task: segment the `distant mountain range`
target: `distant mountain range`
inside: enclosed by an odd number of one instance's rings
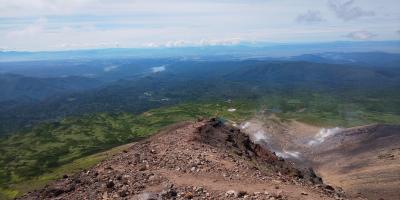
[[[400,53],[400,41],[365,41],[353,42],[348,41],[344,42],[284,44],[282,43],[242,43],[237,45],[213,46],[174,47],[144,48],[125,48],[103,49],[73,50],[46,52],[8,51],[0,51],[0,62],[19,61],[46,60],[90,59],[106,59],[129,58],[164,58],[197,59],[241,59],[258,58],[295,56],[303,54],[313,54],[323,52],[365,52],[380,51],[385,52]]]
[[[205,69],[208,65],[203,65],[204,62],[214,62],[250,60],[269,61],[304,61],[313,63],[340,64],[356,65],[365,67],[388,68],[396,68],[400,67],[400,53],[370,52],[354,52],[348,53],[328,52],[326,53],[305,54],[294,56],[270,58],[272,57],[256,57],[245,59],[237,59],[229,57],[207,58],[208,57],[187,59],[170,57],[171,58],[154,58],[150,59],[140,58],[104,58],[80,59],[78,58],[66,60],[42,60],[28,61],[0,62],[0,73],[20,74],[20,75],[36,77],[58,77],[77,76],[100,79],[107,82],[122,79],[131,79],[141,77],[156,72],[154,69],[160,69],[164,70],[178,67],[189,63],[189,66],[181,67],[180,71],[187,67],[193,70]],[[197,67],[190,67],[190,64],[196,63],[194,61],[198,62]],[[226,70],[233,70],[228,67]]]
[[[340,64],[356,64],[375,67],[400,67],[400,54],[387,53],[381,52],[361,52],[343,53],[332,52],[328,53],[306,54],[286,58],[287,60],[300,61],[305,61],[321,63]]]

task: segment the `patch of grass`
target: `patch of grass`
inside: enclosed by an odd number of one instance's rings
[[[0,194],[4,194],[2,199],[11,199],[34,189],[38,189],[43,187],[50,181],[58,179],[62,177],[66,174],[70,175],[91,167],[108,158],[116,154],[129,147],[129,145],[125,145],[119,146],[103,152],[95,153],[95,154],[77,159],[68,164],[62,165],[47,172],[43,174],[25,181],[15,184],[13,184],[7,189],[0,190]]]
[[[356,110],[358,111],[340,113],[336,112],[320,111],[307,111],[299,113],[297,112],[287,112],[278,114],[278,117],[285,119],[294,119],[308,124],[320,126],[331,127],[336,126],[347,127],[351,127],[369,124],[375,123],[394,124],[400,124],[400,115],[393,114],[389,113],[370,112],[363,110]]]
[[[400,124],[400,114],[396,112],[398,110],[396,106],[388,104],[388,106],[381,109],[375,110],[371,109],[371,102],[374,104],[385,105],[386,99],[362,99],[362,97],[356,96],[352,96],[350,100],[348,97],[333,96],[321,93],[305,95],[300,94],[295,94],[296,98],[287,95],[279,96],[274,95],[270,96],[266,96],[258,103],[268,108],[276,108],[278,111],[277,116],[283,119],[293,119],[310,124],[320,126],[333,126],[350,127],[375,123],[396,124]]]

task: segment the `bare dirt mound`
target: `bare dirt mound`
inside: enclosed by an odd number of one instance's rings
[[[290,163],[278,157],[273,153],[252,142],[249,137],[238,129],[224,124],[219,119],[213,119],[195,122],[190,122],[177,124],[144,141],[133,144],[130,149],[107,160],[90,169],[54,182],[41,190],[29,193],[19,199],[235,199],[239,198],[260,199],[341,199],[344,194],[325,184],[311,170],[298,170]]]

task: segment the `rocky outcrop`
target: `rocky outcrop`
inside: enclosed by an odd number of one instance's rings
[[[243,133],[237,128],[225,125],[222,121],[217,118],[213,118],[206,124],[198,128],[198,136],[197,138],[200,142],[211,145],[218,148],[222,148],[232,152],[243,159],[254,161],[255,167],[272,169],[274,172],[292,176],[297,178],[301,178],[314,184],[323,184],[322,179],[316,175],[312,168],[300,170],[296,168],[293,164],[284,160],[284,159],[277,156],[272,152],[258,144],[253,143],[248,135]]]

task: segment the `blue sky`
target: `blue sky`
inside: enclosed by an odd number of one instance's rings
[[[245,42],[296,43],[343,41],[400,40],[400,0],[246,0],[147,0],[143,1],[139,0],[0,0],[0,49],[13,50],[58,50],[121,47],[125,48],[136,47],[167,47],[239,44]]]

